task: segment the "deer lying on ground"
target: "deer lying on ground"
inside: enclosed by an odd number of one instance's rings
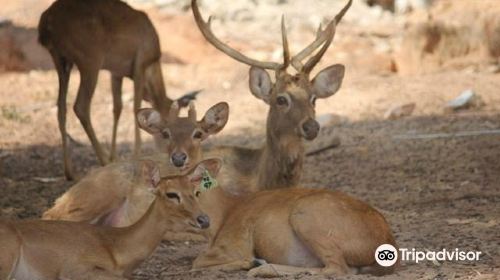
[[[54,206],[43,214],[43,219],[52,220],[82,221],[118,227],[128,226],[138,220],[150,205],[154,198],[147,189],[145,182],[144,174],[135,172],[136,166],[151,160],[164,169],[168,169],[171,174],[178,174],[179,161],[182,160],[182,170],[191,167],[201,160],[201,142],[211,135],[215,134],[222,130],[228,120],[229,108],[226,102],[222,102],[210,107],[201,121],[197,121],[195,108],[191,105],[187,117],[177,117],[178,107],[174,105],[170,111],[167,119],[162,118],[159,112],[152,109],[143,109],[139,111],[139,126],[153,135],[159,148],[163,153],[122,162],[116,162],[92,171],[73,186],[55,202]]]
[[[198,209],[196,197],[199,193],[199,184],[201,176],[206,169],[204,160],[184,175],[160,178],[160,171],[153,162],[145,162],[135,171],[144,173],[145,182],[154,193],[155,199],[146,212],[135,224],[124,228],[115,228],[91,225],[84,223],[57,221],[0,221],[0,279],[16,279],[20,280],[33,279],[73,279],[124,279],[130,277],[132,272],[151,254],[161,241],[164,233],[168,230],[185,230],[197,231],[209,227],[209,218]]]
[[[192,8],[195,20],[201,32],[208,42],[232,58],[240,62],[251,66],[249,87],[252,94],[270,106],[267,120],[266,143],[263,148],[256,150],[229,147],[210,151],[210,155],[223,156],[225,164],[221,173],[221,185],[236,192],[254,191],[258,188],[269,189],[283,187],[292,187],[298,185],[301,176],[304,153],[304,145],[303,140],[312,140],[316,138],[320,128],[315,119],[315,104],[316,98],[326,98],[337,92],[341,85],[344,74],[344,66],[338,64],[327,67],[318,73],[314,79],[310,79],[311,71],[325,53],[333,40],[336,26],[351,5],[351,0],[335,17],[324,30],[319,29],[316,39],[297,55],[291,58],[288,45],[285,24],[282,18],[282,34],[284,58],[284,63],[263,62],[252,59],[233,49],[218,39],[212,32],[210,28],[210,18],[207,23],[203,19],[196,0],[192,0]],[[274,70],[277,80],[273,83],[269,74],[265,69]],[[288,74],[287,69],[291,64],[298,72],[294,75]],[[322,48],[303,65],[302,61],[320,47]]]
[[[122,109],[122,81],[125,76],[134,80],[134,115],[140,109],[142,99],[150,102],[156,110],[164,116],[167,114],[172,102],[166,95],[160,63],[161,52],[157,32],[145,13],[135,10],[120,0],[56,0],[41,16],[38,28],[39,34],[39,41],[50,53],[56,68],[59,80],[58,107],[58,121],[62,140],[64,163],[64,172],[67,179],[73,179],[72,161],[69,152],[69,143],[66,131],[66,98],[72,66],[76,65],[80,74],[80,83],[74,107],[75,112],[88,136],[101,164],[105,165],[116,157],[116,138],[118,123]],[[96,136],[90,119],[90,107],[100,68],[111,71],[114,122],[113,127],[110,157],[108,158]],[[136,123],[135,132],[135,155],[139,153],[141,142],[139,129]],[[187,105],[186,100],[195,98],[196,93],[182,97],[182,104]]]
[[[398,248],[389,226],[382,214],[367,204],[340,192],[322,189],[295,188],[271,190],[236,196],[219,187],[201,192],[200,201],[209,200],[215,205],[220,205],[216,212],[207,212],[211,221],[211,229],[216,232],[207,250],[197,257],[193,265],[193,269],[209,268],[228,271],[235,270],[250,269],[249,274],[253,276],[269,277],[308,272],[314,274],[341,275],[349,273],[370,273],[376,275],[392,273],[395,267],[382,267],[375,262],[375,252],[378,246],[388,243]],[[221,160],[213,159],[205,163],[209,174],[215,176],[222,165]],[[255,267],[258,262],[264,265]]]
[[[223,156],[226,163],[221,175],[221,186],[229,190],[239,192],[251,192],[260,188],[291,187],[298,184],[302,170],[302,162],[304,155],[303,139],[314,140],[320,127],[314,119],[314,101],[316,97],[327,97],[335,93],[340,87],[344,72],[344,67],[340,65],[331,66],[322,71],[310,82],[308,77],[310,72],[326,51],[333,39],[336,24],[342,17],[350,6],[350,2],[346,6],[325,29],[319,32],[315,41],[291,60],[289,56],[284,21],[282,27],[285,56],[284,64],[259,62],[250,71],[250,85],[252,93],[270,104],[270,110],[267,121],[267,139],[265,148],[256,150],[233,147],[217,148],[208,151],[209,155]],[[151,198],[145,194],[143,186],[134,183],[134,175],[128,175],[126,165],[109,166],[88,175],[57,201],[55,206],[44,214],[45,219],[63,219],[103,223],[118,226],[126,226],[134,221],[133,217],[138,218],[149,205]],[[222,48],[233,57],[249,65],[252,60],[240,54],[236,55],[218,40],[204,23],[195,0],[192,2],[193,11],[199,27],[214,45]],[[263,68],[275,69],[277,74],[277,82],[272,84],[269,76]],[[286,69],[291,62],[300,71],[294,77],[286,73]],[[301,61],[321,45],[322,49],[303,66]],[[220,206],[207,201],[202,207],[216,212]],[[78,192],[86,192],[85,199],[72,200]],[[104,199],[101,193],[113,193]],[[117,198],[110,201],[110,197]]]

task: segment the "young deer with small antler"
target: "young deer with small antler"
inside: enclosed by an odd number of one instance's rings
[[[74,109],[89,139],[102,166],[116,157],[116,139],[118,123],[122,109],[122,81],[125,76],[134,80],[134,113],[138,111],[143,99],[150,102],[157,111],[166,116],[173,101],[167,97],[163,80],[160,61],[161,53],[157,32],[145,13],[135,10],[120,0],[56,0],[41,16],[38,28],[39,34],[39,41],[50,53],[56,68],[59,80],[58,107],[58,121],[62,140],[64,163],[64,172],[67,179],[73,179],[72,161],[69,152],[68,136],[66,132],[66,98],[72,66],[76,65],[80,74],[80,83]],[[96,136],[90,119],[90,107],[100,68],[111,71],[114,122],[112,133],[111,152],[108,158]],[[136,124],[135,131],[135,155],[139,153],[141,143],[139,129]],[[186,101],[196,96],[196,92],[180,98],[182,105],[187,105]]]
[[[290,57],[284,18],[281,25],[284,57],[284,63],[266,62],[258,61],[248,57],[230,47],[218,39],[210,29],[210,18],[207,23],[203,19],[196,0],[192,0],[192,10],[198,27],[205,38],[215,47],[232,58],[240,62],[251,66],[250,71],[250,90],[254,96],[262,100],[270,106],[267,121],[267,133],[265,146],[261,149],[255,150],[236,148],[216,149],[210,154],[223,156],[226,163],[221,171],[223,186],[230,188],[240,188],[236,191],[250,191],[260,188],[266,189],[296,186],[300,180],[304,155],[304,145],[303,140],[314,140],[318,134],[320,126],[315,119],[315,98],[326,98],[337,92],[341,85],[344,74],[344,66],[339,64],[334,65],[322,70],[311,81],[310,73],[325,53],[333,40],[336,26],[351,5],[351,0],[335,17],[324,30],[320,28],[314,41],[294,57]],[[288,73],[287,68],[291,65],[298,71],[294,76]],[[274,71],[277,80],[273,83],[269,74],[265,69]],[[303,65],[302,61],[315,52],[319,47],[321,49]]]
[[[228,120],[229,108],[227,103],[221,102],[211,107],[200,122],[196,120],[196,112],[192,103],[187,117],[178,117],[179,106],[174,105],[169,114],[167,119],[161,117],[160,113],[152,109],[141,109],[138,114],[139,125],[154,136],[159,150],[167,153],[162,153],[134,160],[113,163],[95,170],[88,174],[72,187],[56,201],[54,206],[43,214],[43,219],[54,220],[82,221],[121,227],[130,225],[139,219],[150,205],[154,198],[146,189],[144,174],[135,172],[137,165],[144,161],[152,160],[160,167],[170,170],[173,175],[179,173],[179,169],[184,170],[191,167],[202,159],[201,154],[201,142],[210,136],[222,130]]]
[[[250,276],[273,277],[307,272],[313,274],[342,275],[350,273],[367,273],[378,275],[393,273],[395,266],[385,267],[376,264],[375,255],[377,247],[383,244],[390,244],[398,248],[389,226],[383,215],[367,204],[340,192],[323,189],[296,188],[271,190],[235,196],[221,188],[214,188],[202,192],[200,196],[200,207],[204,199],[212,201],[214,205],[219,205],[218,209],[205,212],[209,215],[211,222],[210,229],[215,232],[207,250],[197,257],[193,265],[193,269],[215,269],[227,271],[249,269]],[[210,175],[216,176],[222,164],[221,160],[213,159],[205,164]],[[261,266],[255,267],[260,262]]]
[[[125,279],[130,277],[132,273],[154,250],[158,246],[167,230],[187,230],[196,232],[209,226],[209,218],[200,211],[196,200],[199,193],[200,174],[206,171],[205,162],[202,161],[185,175],[160,178],[160,172],[153,162],[143,162],[136,172],[144,173],[145,182],[154,193],[154,200],[145,213],[135,224],[124,228],[114,228],[80,223],[60,221],[0,221],[0,279],[17,279],[21,280],[42,279],[50,280],[63,279],[81,280],[96,279]]]

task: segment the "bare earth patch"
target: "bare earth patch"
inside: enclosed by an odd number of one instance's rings
[[[342,89],[328,100],[318,100],[317,115],[336,114],[336,121],[322,127],[320,138],[339,136],[342,146],[306,158],[303,186],[340,190],[366,201],[381,211],[387,218],[401,247],[423,250],[459,249],[484,252],[478,262],[413,263],[405,262],[397,273],[383,279],[497,279],[500,274],[500,134],[429,139],[399,139],[397,135],[408,135],[473,131],[488,131],[500,129],[500,75],[488,71],[453,68],[433,74],[399,76],[387,70],[386,59],[390,61],[392,53],[383,55],[382,68],[363,68],[363,52],[349,55],[350,47],[357,42],[365,49],[372,50],[379,42],[377,37],[350,35],[349,31],[363,30],[363,25],[353,19],[362,14],[355,14],[346,18],[345,27],[339,26],[339,44],[335,43],[318,68],[341,61],[348,68]],[[56,116],[57,76],[54,70],[0,73],[0,217],[19,218],[38,218],[72,183],[63,180],[62,155]],[[209,145],[230,144],[257,146],[263,141],[267,105],[254,98],[248,90],[248,68],[226,58],[200,40],[199,33],[186,15],[166,16],[153,11],[152,15],[163,42],[165,52],[184,63],[164,64],[168,95],[177,97],[190,90],[204,88],[197,103],[198,111],[204,111],[219,101],[229,101],[231,110],[229,123],[222,133],[210,141]],[[188,273],[192,261],[206,244],[198,242],[164,242],[152,257],[136,271],[134,279],[246,279],[246,273],[200,272]],[[112,113],[109,74],[102,72],[92,107],[92,119],[99,139],[108,145],[111,138]],[[75,140],[72,153],[77,173],[81,176],[98,165],[86,135],[73,112],[68,110],[68,131]],[[124,109],[118,132],[119,150],[122,158],[130,157],[133,144],[132,83],[126,82],[124,92]],[[467,89],[474,89],[485,105],[454,113],[444,112],[444,104]],[[412,102],[417,104],[412,116],[390,121],[383,119],[384,113],[393,106]],[[309,36],[297,36],[300,28],[291,30],[293,44],[306,44],[313,31],[302,31]],[[69,109],[73,104],[78,84],[78,74],[74,71],[70,84]],[[169,23],[184,24],[177,37],[169,39],[166,34],[172,27],[163,27]],[[231,42],[247,50],[263,42],[249,42],[238,38]],[[300,275],[288,279],[324,279],[318,276]],[[273,41],[258,50],[271,50],[280,44]],[[145,151],[151,151],[152,144],[147,135],[142,135],[147,140]],[[336,279],[366,279],[364,275],[335,278]],[[226,33],[239,33],[237,27],[226,27]],[[379,34],[375,26],[370,26],[370,32]],[[270,25],[279,26],[278,16]],[[398,32],[388,29],[389,36]],[[293,10],[288,3],[283,9]],[[183,33],[190,33],[189,37],[181,37]],[[9,1],[12,11],[15,2]],[[193,44],[182,51],[185,44]]]

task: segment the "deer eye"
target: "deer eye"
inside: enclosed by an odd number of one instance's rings
[[[165,195],[168,197],[166,198],[173,199],[177,200],[177,203],[180,203],[180,198],[178,194],[173,192],[167,192]]]
[[[193,138],[197,139],[201,139],[203,135],[204,134],[200,131],[195,131],[193,134]]]
[[[317,99],[315,95],[312,95],[310,99],[311,104],[312,104],[314,107],[316,103],[316,99]]]
[[[196,191],[195,194],[196,197],[198,197],[202,194],[201,193],[200,191]]]
[[[288,99],[287,101],[286,97],[282,96],[278,96],[276,100],[278,105],[283,106],[287,105],[288,103]]]
[[[169,133],[168,129],[166,129],[161,132],[163,138],[166,139],[170,139],[170,131]]]

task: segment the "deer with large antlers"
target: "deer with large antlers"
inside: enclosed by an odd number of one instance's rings
[[[162,153],[126,161],[113,163],[90,172],[64,194],[57,199],[54,206],[43,214],[43,219],[54,220],[82,221],[119,227],[127,226],[133,223],[142,216],[155,197],[148,192],[144,174],[135,172],[136,166],[145,161],[154,161],[158,166],[169,170],[173,174],[177,174],[181,171],[190,168],[202,160],[201,153],[201,143],[211,135],[219,133],[228,121],[229,108],[227,103],[221,102],[211,107],[200,121],[197,121],[196,111],[191,102],[187,117],[178,117],[179,106],[174,105],[170,111],[167,118],[163,118],[160,113],[152,109],[141,109],[138,114],[139,126],[154,136],[157,147]]]
[[[210,18],[206,23],[201,14],[196,0],[192,0],[192,9],[196,23],[202,34],[210,44],[232,58],[240,62],[251,66],[249,86],[252,94],[270,106],[267,121],[267,129],[266,144],[262,149],[256,150],[237,148],[216,149],[212,153],[224,155],[225,164],[221,174],[223,185],[229,188],[240,188],[235,191],[254,191],[257,187],[265,189],[296,186],[300,180],[304,155],[304,147],[303,140],[314,140],[318,134],[320,126],[315,119],[315,104],[316,98],[326,98],[337,92],[341,85],[344,74],[344,66],[339,64],[329,66],[318,73],[314,78],[310,80],[310,73],[325,53],[333,40],[336,26],[351,5],[352,0],[335,17],[323,30],[320,26],[315,40],[295,56],[291,57],[288,44],[284,17],[281,23],[284,59],[283,63],[259,61],[248,57],[224,43],[215,36],[210,27]],[[297,70],[297,74],[292,75],[287,72],[289,65]],[[276,79],[273,83],[267,70],[274,71]],[[303,59],[312,55],[304,64]],[[311,55],[319,48],[317,54]]]
[[[145,162],[134,171],[144,174],[145,182],[154,195],[154,201],[138,221],[129,227],[117,228],[62,221],[0,221],[0,279],[44,279],[48,280],[65,279],[79,280],[96,279],[125,279],[130,277],[132,273],[154,250],[158,246],[167,230],[187,230],[196,232],[209,226],[209,219],[199,208],[196,200],[199,193],[199,183],[206,168],[204,160],[184,175],[161,178],[160,172],[153,162]]]
[[[250,276],[273,277],[303,273],[331,275],[342,275],[352,273],[366,273],[381,275],[392,273],[396,266],[384,267],[376,264],[375,255],[377,247],[383,244],[390,244],[398,248],[389,226],[382,214],[367,204],[340,192],[323,189],[296,188],[261,191],[256,193],[235,195],[226,191],[222,188],[213,188],[202,192],[199,198],[201,204],[204,199],[211,201],[215,205],[220,205],[217,210],[207,211],[211,221],[210,229],[215,233],[207,250],[198,256],[193,263],[193,270],[212,269],[228,271],[241,270],[249,270]],[[216,176],[222,164],[221,160],[214,159],[206,163],[207,170]]]
[[[39,41],[49,52],[53,60],[59,78],[58,107],[58,121],[62,140],[64,163],[64,172],[67,179],[73,179],[72,163],[69,151],[69,143],[66,128],[66,99],[71,70],[75,64],[80,72],[80,83],[74,107],[75,112],[91,142],[100,163],[104,165],[116,157],[116,139],[118,123],[122,109],[122,82],[124,77],[132,78],[134,85],[134,114],[138,111],[143,99],[150,102],[163,116],[167,114],[172,102],[166,95],[160,62],[161,52],[157,32],[146,14],[136,10],[119,0],[89,0],[85,1],[69,0],[56,0],[41,16],[38,28],[39,34]],[[111,82],[114,120],[112,132],[111,151],[108,158],[94,131],[90,116],[90,105],[96,86],[100,68],[111,71]],[[136,123],[134,153],[139,154],[141,142],[139,129]],[[181,97],[182,104],[187,105],[186,100],[195,98],[196,92]]]

